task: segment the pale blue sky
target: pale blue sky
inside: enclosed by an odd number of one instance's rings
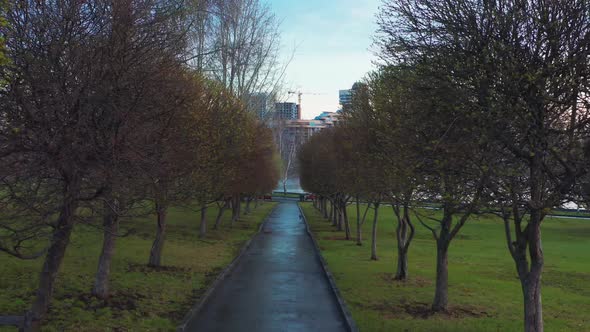
[[[380,0],[267,0],[281,22],[283,50],[285,59],[295,50],[295,56],[287,69],[286,78],[287,88],[298,89],[304,92],[322,93],[325,95],[303,95],[303,118],[312,118],[324,111],[335,111],[338,107],[338,90],[349,88],[373,68],[372,62],[374,57],[371,51],[372,37],[376,29],[375,15],[381,2]],[[291,96],[289,101],[296,101],[296,96]]]

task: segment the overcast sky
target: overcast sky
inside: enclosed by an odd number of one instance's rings
[[[335,111],[338,107],[338,90],[350,88],[353,83],[365,76],[373,67],[372,62],[374,58],[371,51],[372,37],[376,29],[375,15],[381,2],[377,0],[267,0],[281,22],[283,50],[283,56],[288,59],[295,49],[294,57],[289,66],[285,77],[288,88],[323,95],[303,95],[303,118],[312,118],[324,111]],[[296,101],[297,97],[291,96],[289,101]]]

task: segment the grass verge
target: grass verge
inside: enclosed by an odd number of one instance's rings
[[[409,280],[405,282],[393,281],[396,265],[395,219],[390,207],[380,209],[378,233],[378,261],[370,261],[370,235],[372,216],[371,211],[363,228],[364,245],[360,247],[353,241],[345,241],[343,232],[337,232],[313,207],[311,203],[303,203],[302,207],[341,292],[360,330],[365,331],[522,331],[522,295],[514,264],[506,247],[502,225],[497,218],[482,218],[471,220],[452,243],[449,252],[449,291],[450,313],[430,315],[429,308],[434,295],[436,248],[430,232],[416,222],[416,235],[409,252]],[[543,297],[545,329],[549,331],[590,331],[590,265],[588,259],[590,248],[590,221],[552,218],[545,221],[543,227],[543,242],[545,257],[545,266],[543,278]],[[356,209],[351,205],[348,212],[354,232]]]
[[[74,233],[58,278],[53,301],[43,331],[174,331],[184,316],[197,301],[221,270],[231,262],[245,242],[255,234],[276,203],[265,202],[229,229],[230,212],[226,211],[223,227],[219,231],[210,230],[206,239],[198,240],[198,233],[200,216],[198,212],[174,209],[169,212],[169,225],[163,257],[163,268],[153,269],[146,266],[155,231],[155,217],[127,221],[121,226],[135,229],[134,234],[118,240],[112,268],[111,283],[112,298],[105,302],[91,297],[90,293],[102,243],[102,233],[97,229],[82,225],[77,226]],[[23,314],[33,300],[43,259],[28,261],[19,260],[5,255],[0,255],[0,314]],[[209,224],[213,222],[218,209],[212,207],[207,213]],[[0,331],[13,331],[16,329],[0,327]]]

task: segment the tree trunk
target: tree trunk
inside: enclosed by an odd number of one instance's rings
[[[341,207],[340,203],[337,203],[336,212],[337,210],[337,230],[339,231],[343,231],[343,224],[344,226],[343,218],[342,205]]]
[[[221,223],[223,214],[230,204],[229,201],[225,201],[224,203],[219,209],[213,229],[217,230],[219,227]]]
[[[360,203],[359,196],[357,196],[356,199],[356,205],[357,223],[356,242],[356,243],[358,246],[362,246],[362,227],[360,213]]]
[[[236,220],[239,221],[241,220],[241,214],[242,202],[241,197],[239,194],[236,199],[237,218]]]
[[[328,206],[327,199],[323,198],[322,199],[322,203],[321,201],[323,213],[324,218],[327,219],[329,218],[328,211]]]
[[[372,237],[371,256],[371,260],[378,260],[377,251],[377,234],[378,214],[380,203],[375,201],[374,206],[374,216],[372,230]]]
[[[436,282],[435,295],[432,307],[432,310],[436,312],[442,312],[447,311],[448,307],[448,248],[449,242],[441,238],[441,240],[437,241],[437,259]]]
[[[407,280],[408,276],[408,263],[407,250],[405,250],[405,248],[398,246],[398,253],[397,268],[395,278],[395,280],[403,281]]]
[[[201,216],[199,234],[199,238],[201,238],[201,239],[206,237],[207,229],[207,222],[206,218],[207,206],[206,204],[203,204],[201,210]]]
[[[407,230],[407,226],[405,221],[405,217],[401,218],[398,215],[398,224],[396,229],[397,243],[398,252],[397,267],[396,274],[394,280],[407,280],[407,253],[406,246]]]
[[[530,208],[529,213],[529,220],[524,229],[522,229],[522,224],[523,214],[519,213],[516,204],[513,208],[512,217],[504,216],[506,239],[509,250],[515,263],[523,294],[524,312],[524,332],[540,332],[544,331],[544,327],[542,311],[541,280],[544,263],[544,257],[541,240],[541,225],[544,218],[543,208]],[[536,181],[537,177],[531,176],[531,202],[537,202],[541,201],[542,190],[540,190]],[[516,237],[513,242],[510,226],[510,222],[514,224]],[[531,168],[531,174],[536,175],[534,170],[539,168]]]
[[[529,273],[529,276],[525,280],[521,280],[524,298],[525,326],[525,332],[543,332],[544,329],[542,313],[541,284],[541,275],[537,274]]]
[[[335,226],[336,223],[334,221],[334,206],[332,202],[333,201],[329,201],[329,207],[330,205],[329,214],[329,219],[331,220],[332,224],[332,226]]]
[[[117,201],[107,196],[104,205],[103,228],[103,244],[96,275],[94,285],[91,293],[98,298],[103,299],[107,299],[109,295],[110,276],[112,261],[114,255],[117,236],[119,229],[119,217],[114,209],[116,209]]]
[[[51,243],[46,255],[39,281],[39,286],[36,292],[36,297],[29,311],[25,314],[24,331],[39,331],[41,322],[45,317],[54,291],[55,281],[64,257],[71,235],[75,221],[75,213],[78,206],[77,200],[79,193],[79,182],[74,178],[66,187],[66,191],[60,213],[53,231]]]
[[[529,222],[524,231],[517,232],[518,254],[513,256],[516,262],[523,291],[524,301],[524,318],[525,332],[543,332],[544,328],[542,311],[541,278],[544,265],[544,257],[541,240],[541,225],[544,218],[543,207],[539,208],[531,208]],[[543,179],[542,170],[542,153],[538,149],[531,161],[530,168],[530,189],[531,195],[530,199],[534,206],[539,206],[543,199],[543,186],[539,182]],[[527,246],[530,259],[530,267],[526,265],[526,252]]]
[[[239,218],[238,209],[240,204],[239,200],[239,196],[236,196],[232,197],[232,217],[231,222],[232,228],[234,224]]]
[[[161,267],[161,260],[166,233],[167,224],[166,226],[167,208],[165,205],[156,204],[157,226],[156,237],[151,248],[148,266],[155,267]]]
[[[398,251],[398,256],[397,269],[395,279],[398,280],[407,280],[408,276],[408,256],[409,247],[413,238],[415,230],[413,225],[411,222],[409,214],[409,208],[407,204],[404,207],[403,217],[399,215],[399,211],[395,214],[398,214],[398,226],[396,230]]]
[[[27,324],[29,329],[24,329],[27,331],[38,331],[40,328],[40,322],[46,315],[53,293],[55,280],[64,257],[67,246],[68,246],[72,230],[72,224],[65,224],[53,232],[52,243],[47,253],[39,283],[39,287],[36,292],[36,298],[26,321],[31,321]]]
[[[346,240],[350,240],[351,238],[351,230],[348,216],[346,207],[346,203],[343,203],[342,210],[344,226],[345,226]]]
[[[522,232],[520,240],[521,245],[516,248],[513,257],[515,261],[523,293],[524,303],[524,318],[525,332],[542,332],[544,328],[542,310],[541,279],[544,262],[543,253],[541,243],[541,211],[536,211],[532,210],[530,214],[530,220],[528,225],[524,232]],[[527,258],[527,247],[530,258],[530,267]]]
[[[250,198],[252,197],[247,197],[247,203],[245,209],[245,215],[249,214],[251,211],[250,207],[252,199]]]
[[[337,227],[338,225],[338,215],[337,206],[333,203],[331,203],[332,217],[332,226]]]

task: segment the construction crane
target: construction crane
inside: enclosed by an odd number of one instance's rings
[[[298,96],[298,100],[299,110],[298,118],[301,119],[302,105],[302,97],[304,94],[307,95],[325,95],[321,93],[304,92],[300,91],[288,91],[288,94],[291,95],[296,95]]]

